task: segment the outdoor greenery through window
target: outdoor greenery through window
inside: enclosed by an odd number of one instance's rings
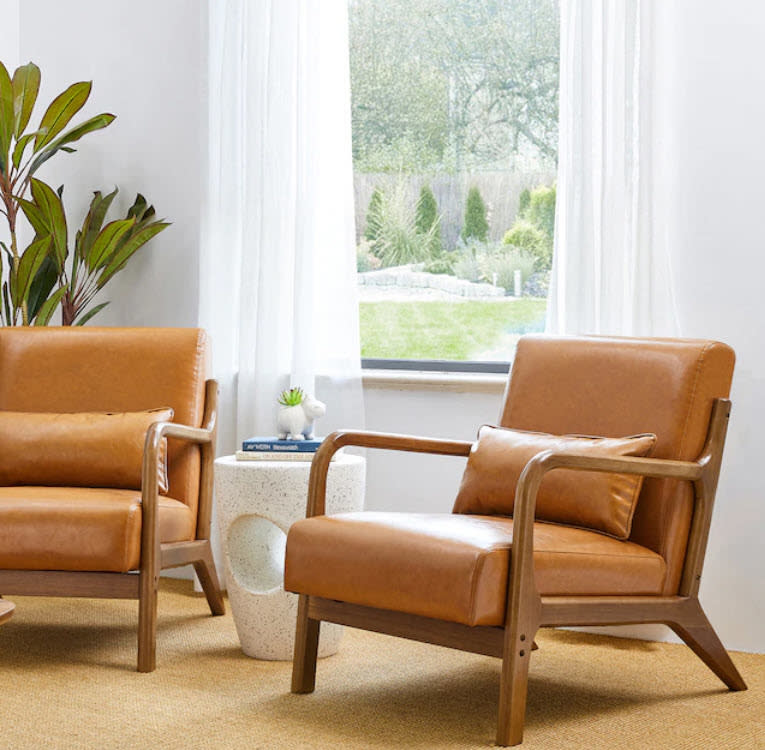
[[[559,32],[558,0],[349,0],[353,143],[362,355],[367,360],[444,360],[463,362],[508,362],[519,334],[543,330],[552,257],[557,149]]]

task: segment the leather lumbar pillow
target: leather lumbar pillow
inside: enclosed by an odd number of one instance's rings
[[[471,451],[454,507],[454,512],[487,515],[497,514],[512,515],[517,482],[525,466],[532,457],[543,451],[578,452],[593,456],[645,456],[652,452],[657,436],[648,434],[622,438],[599,438],[576,436],[559,436],[487,426],[482,426]],[[629,537],[633,515],[643,478],[635,475],[555,469],[544,476],[537,498],[535,519],[591,529],[622,539]]]
[[[174,412],[170,407],[139,412],[115,413],[43,413],[0,411],[0,486],[23,485],[97,487],[140,490],[145,435],[152,423],[172,420]],[[160,492],[168,492],[166,448],[163,444],[158,473]]]

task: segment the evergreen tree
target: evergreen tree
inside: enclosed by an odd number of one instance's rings
[[[440,219],[438,215],[438,208],[436,200],[432,190],[428,185],[423,185],[421,189],[419,199],[416,208],[415,222],[418,233],[423,234],[431,233],[430,248],[431,257],[438,257],[442,250],[440,224]]]
[[[469,189],[467,198],[464,222],[461,234],[462,240],[466,242],[470,239],[475,239],[485,243],[487,239],[489,227],[487,217],[487,209],[479,190],[475,185]]]
[[[519,199],[519,203],[518,214],[521,218],[525,212],[528,208],[531,201],[531,191],[527,188],[520,193]]]

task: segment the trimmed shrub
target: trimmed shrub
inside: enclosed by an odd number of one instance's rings
[[[475,185],[469,190],[466,202],[466,206],[464,222],[460,237],[465,243],[472,238],[481,242],[486,242],[488,235],[489,226],[487,216],[487,209],[479,190]]]
[[[449,253],[433,259],[424,265],[423,270],[428,273],[437,274],[454,275],[454,269],[455,253]]]
[[[530,192],[529,203],[527,207],[523,212],[523,218],[536,226],[546,234],[551,244],[554,234],[556,196],[556,187],[554,184],[550,186],[539,186]]]
[[[543,231],[530,222],[524,219],[518,219],[504,236],[502,241],[504,245],[510,245],[523,251],[534,258],[539,271],[550,267],[552,248],[548,246],[547,238]]]

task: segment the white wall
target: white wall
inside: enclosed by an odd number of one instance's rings
[[[19,0],[0,0],[0,34],[0,59],[11,74],[19,62]]]
[[[80,225],[94,189],[110,192],[116,184],[121,191],[111,211],[125,211],[139,191],[155,206],[158,214],[174,224],[143,248],[122,273],[111,281],[99,301],[111,300],[111,305],[94,319],[94,325],[196,325],[198,312],[198,265],[200,222],[206,179],[207,88],[206,79],[206,4],[185,0],[132,0],[128,3],[97,0],[24,0],[20,7],[20,58],[37,63],[43,72],[39,105],[46,106],[60,91],[77,80],[93,80],[93,92],[79,120],[106,111],[118,115],[112,126],[81,139],[76,155],[58,154],[36,175],[55,187],[65,183],[65,199],[70,217]]]

